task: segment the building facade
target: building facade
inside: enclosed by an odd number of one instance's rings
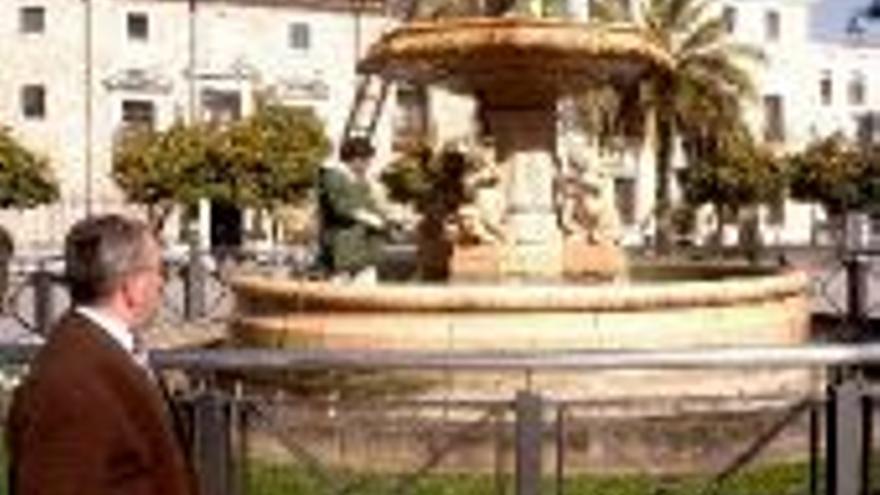
[[[330,138],[339,140],[357,87],[356,62],[373,40],[395,23],[383,2],[337,0],[6,0],[0,3],[0,55],[5,65],[0,77],[0,125],[11,127],[13,134],[31,148],[49,157],[63,191],[60,203],[30,211],[0,211],[0,222],[12,230],[18,245],[39,248],[57,246],[68,225],[89,212],[121,209],[124,201],[110,177],[112,144],[121,127],[134,124],[162,128],[175,121],[234,119],[251,111],[255,91],[268,92],[284,101],[313,108],[324,121]],[[876,139],[880,132],[880,48],[863,37],[831,41],[814,39],[809,30],[816,3],[832,0],[718,0],[717,4],[734,39],[764,47],[768,61],[754,72],[761,96],[749,106],[748,119],[759,135],[781,152],[798,150],[813,140],[839,131],[855,138]],[[380,121],[376,138],[381,162],[390,156],[395,135],[431,131],[440,139],[468,132],[461,116],[473,116],[473,104],[463,99],[400,85]],[[604,156],[615,177],[615,187],[627,244],[644,243],[653,229],[653,155],[647,149],[610,151]],[[788,201],[782,208],[762,212],[761,228],[765,242],[773,244],[814,242],[825,220],[821,209]],[[228,217],[204,204],[201,216],[205,242]],[[588,16],[588,2],[571,2],[571,12]]]
[[[177,120],[231,120],[251,111],[255,91],[266,92],[290,104],[312,107],[321,118],[331,139],[339,136],[352,101],[356,85],[355,63],[371,41],[389,25],[378,3],[344,0],[5,0],[0,3],[0,56],[4,61],[0,84],[0,123],[11,128],[16,139],[49,158],[61,187],[61,203],[29,211],[8,211],[0,214],[0,220],[14,232],[18,246],[55,247],[69,224],[91,211],[119,210],[124,200],[110,177],[113,138],[125,125],[146,125],[160,130]],[[211,205],[203,205],[203,239],[210,239],[210,229],[231,219],[209,214]]]

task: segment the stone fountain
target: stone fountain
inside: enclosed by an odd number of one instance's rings
[[[589,242],[580,235],[568,235],[561,209],[576,210],[589,194],[564,185],[590,187],[563,169],[568,165],[556,155],[559,98],[590,88],[636,84],[646,71],[666,70],[672,63],[664,52],[644,37],[642,33],[628,26],[598,27],[571,21],[519,17],[515,18],[461,18],[413,23],[388,34],[372,47],[360,68],[394,79],[424,84],[439,84],[453,91],[474,96],[493,142],[495,159],[499,162],[500,180],[498,186],[504,192],[499,237],[476,248],[457,246],[452,259],[452,274],[469,276],[495,274],[502,279],[518,278],[558,280],[562,275],[591,274],[603,277],[620,273],[624,263],[613,242]],[[597,190],[596,196],[608,198]]]
[[[491,131],[502,175],[504,206],[500,242],[455,250],[453,272],[482,272],[497,275],[501,282],[485,283],[342,285],[313,281],[247,277],[233,281],[239,314],[233,330],[239,340],[249,345],[342,349],[537,351],[615,349],[651,349],[725,345],[779,345],[800,343],[807,338],[806,277],[801,273],[715,268],[710,280],[592,285],[561,281],[565,274],[589,272],[617,272],[621,257],[614,243],[594,243],[566,233],[556,194],[560,168],[555,154],[558,99],[593,86],[634,84],[649,70],[665,70],[672,64],[667,55],[638,31],[626,26],[599,27],[575,21],[528,18],[456,18],[407,24],[383,36],[369,51],[360,68],[394,79],[434,84],[475,97]],[[745,380],[728,375],[699,387],[691,380],[668,380],[666,393],[693,392],[721,389],[734,394],[760,386],[775,390],[802,383],[802,375],[794,383],[775,374],[771,380]],[[628,386],[611,386],[595,375],[546,385],[553,394],[638,393]],[[475,389],[509,392],[514,387],[481,384]],[[633,381],[645,385],[644,376]]]

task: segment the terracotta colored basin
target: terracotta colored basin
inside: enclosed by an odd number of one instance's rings
[[[773,344],[799,343],[807,337],[806,278],[800,271],[787,273],[729,277],[721,280],[590,286],[567,285],[440,285],[382,284],[375,286],[341,285],[321,282],[266,278],[241,278],[233,282],[239,313],[235,326],[238,337],[252,343],[274,346],[313,346],[339,348],[426,349],[521,349],[660,348],[674,346]]]
[[[254,277],[236,279],[233,284],[239,310],[232,332],[243,345],[336,349],[535,351],[552,350],[662,349],[710,346],[793,345],[808,339],[807,277],[799,272],[720,275],[715,280],[586,286],[568,284],[548,285],[440,285],[382,284],[375,286],[342,285],[320,282]],[[729,394],[772,393],[811,386],[811,375],[803,371],[753,370],[741,372],[721,371],[699,373],[642,371],[565,374],[541,377],[512,373],[500,378],[458,373],[452,386],[458,396],[509,394],[525,385],[537,386],[551,394],[592,397],[614,395]]]
[[[388,33],[372,46],[359,68],[363,70],[382,73],[391,79],[428,83],[441,83],[454,90],[479,94],[497,103],[522,103],[523,98],[542,98],[553,99],[599,82],[620,82],[634,80],[648,69],[669,69],[673,63],[668,54],[632,26],[622,25],[602,26],[560,19],[516,18],[451,18],[426,22],[414,22]]]

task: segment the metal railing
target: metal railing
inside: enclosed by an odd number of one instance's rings
[[[398,353],[234,349],[159,352],[153,364],[171,378],[178,377],[177,402],[188,420],[193,457],[208,494],[298,493],[420,493],[479,492],[562,495],[613,491],[636,483],[639,493],[738,493],[755,488],[747,481],[769,469],[768,480],[793,469],[790,484],[780,487],[761,481],[764,493],[867,494],[878,488],[874,406],[880,395],[868,379],[880,359],[880,346],[831,345],[785,348],[590,352]],[[754,380],[749,369],[808,370],[812,386],[753,397],[725,389],[665,396],[640,395],[623,390],[612,398],[584,389],[574,398],[554,396],[541,387],[544,375],[625,374],[643,370],[674,375],[681,384],[717,370],[741,370],[743,384]],[[223,267],[203,254],[170,259],[164,318],[173,321],[226,320],[231,300]],[[27,331],[41,331],[65,303],[57,278],[58,260],[43,259],[18,269],[9,299],[14,310],[6,314]],[[864,251],[841,260],[816,281],[815,287],[831,287],[845,327],[870,331],[872,259],[880,253]],[[454,386],[472,374],[504,382],[512,374],[517,384],[490,398],[467,396]],[[33,350],[32,346],[0,346],[0,371],[8,370],[7,384],[22,372]],[[242,257],[257,269],[305,273],[299,257],[275,256],[271,260]],[[408,378],[430,374],[441,386],[427,394],[412,388]],[[0,386],[0,418],[8,398]]]
[[[433,448],[425,448],[420,461],[406,466],[386,465],[377,458],[353,463],[346,472],[378,466],[399,473],[382,493],[404,493],[431,471],[468,471],[459,459],[440,470],[443,460],[458,449],[474,449],[473,442],[492,453],[468,454],[491,468],[492,490],[504,494],[511,485],[517,495],[578,492],[574,483],[578,472],[592,472],[589,463],[571,462],[572,456],[585,454],[571,433],[580,429],[597,438],[601,436],[594,423],[621,433],[639,431],[655,441],[665,436],[650,432],[661,423],[667,430],[684,416],[689,422],[701,417],[707,421],[698,431],[725,423],[706,412],[733,414],[735,423],[753,415],[763,417],[753,431],[740,432],[738,441],[721,435],[715,441],[733,445],[713,468],[691,461],[691,469],[703,471],[701,493],[723,492],[724,485],[757,461],[774,441],[783,437],[805,448],[797,458],[803,464],[802,493],[846,495],[869,493],[872,488],[874,402],[880,394],[854,370],[880,362],[880,345],[697,350],[644,352],[438,353],[232,350],[157,354],[156,365],[164,369],[186,370],[206,393],[197,404],[197,418],[213,418],[208,422],[196,423],[196,445],[202,445],[201,472],[212,493],[245,493],[247,463],[239,463],[249,449],[245,439],[258,423],[283,437],[285,428],[299,430],[300,437],[280,442],[316,476],[331,481],[327,493],[356,493],[365,480],[357,476],[342,484],[331,473],[347,460],[326,453],[328,437],[314,434],[322,425],[340,435],[340,423],[359,416],[351,411],[368,409],[371,428],[359,429],[361,435],[376,433],[373,448],[394,448],[400,436],[386,431],[409,423],[396,410],[414,407],[423,413],[420,421],[444,432]],[[550,397],[539,388],[525,386],[506,398],[464,400],[454,394],[441,398],[419,399],[382,396],[359,401],[345,400],[331,393],[311,398],[286,394],[248,393],[244,374],[328,370],[338,373],[362,371],[517,373],[532,377],[542,373],[595,373],[603,371],[690,370],[703,374],[718,370],[741,370],[745,367],[783,369],[833,369],[828,381],[798,392],[762,397],[665,397],[678,405],[671,409],[646,406],[661,399],[623,396],[610,399],[588,398],[577,400]],[[710,440],[680,426],[666,441],[680,449],[705,449]],[[605,448],[649,448],[637,437],[626,440],[616,437],[597,442]],[[626,470],[627,453],[610,462],[606,456],[593,456],[597,465]],[[678,474],[652,489],[676,493],[675,484],[688,477]],[[311,453],[323,445],[324,462]],[[301,414],[284,417],[298,406]],[[403,442],[403,449],[413,448],[412,442]],[[551,467],[544,461],[549,456],[554,460]],[[688,407],[703,413],[687,414]]]
[[[228,320],[234,300],[227,281],[232,274],[244,271],[301,277],[312,277],[310,252],[308,246],[294,246],[283,249],[261,250],[184,250],[166,255],[166,282],[164,300],[159,320],[167,325],[198,322],[222,324]],[[871,334],[873,322],[880,316],[880,291],[873,290],[873,286],[880,283],[880,268],[876,263],[880,250],[863,248],[846,251],[834,248],[772,248],[779,258],[796,265],[810,267],[812,278],[811,296],[813,311],[831,321],[827,332],[832,341],[862,340]],[[54,319],[67,305],[66,293],[61,282],[62,260],[56,255],[17,257],[11,265],[10,278],[0,319],[0,343],[11,333],[26,335],[30,333],[43,334]],[[397,247],[389,250],[388,256],[395,267],[412,263],[405,251]]]
[[[265,273],[281,273],[294,276],[308,276],[310,260],[305,247],[295,246],[284,249],[258,250],[195,250],[167,254],[164,261],[166,281],[159,321],[167,325],[198,322],[223,324],[228,318],[232,307],[232,296],[228,284],[228,277],[235,272],[247,271]],[[10,340],[12,336],[45,335],[54,319],[68,306],[68,300],[63,281],[63,259],[58,255],[47,254],[38,256],[20,256],[11,261],[9,282],[0,309],[0,343]]]
[[[219,495],[269,493],[514,493],[518,495],[596,493],[789,493],[851,495],[872,493],[877,487],[877,449],[875,404],[880,397],[880,389],[863,378],[880,360],[880,344],[793,347],[616,352],[468,353],[283,351],[245,349],[158,352],[152,362],[168,378],[177,378],[176,396],[188,422],[194,460],[206,493]],[[751,383],[756,369],[783,372],[787,370],[812,370],[807,387],[750,395],[723,389],[681,394],[637,395],[624,389],[610,396],[582,390],[578,397],[559,396],[545,388],[549,377],[597,376],[601,383],[616,384],[614,373],[648,372],[651,379],[664,384],[667,372],[678,382],[689,384],[716,372],[737,373],[733,384]],[[380,388],[362,394],[364,381],[347,379],[423,377],[435,372],[441,376],[456,375],[456,382],[511,375],[526,379],[488,396],[469,396],[456,387],[401,392]],[[26,346],[0,347],[0,363],[7,369],[21,369],[35,348]],[[307,390],[296,387],[309,380],[330,378],[330,385]]]

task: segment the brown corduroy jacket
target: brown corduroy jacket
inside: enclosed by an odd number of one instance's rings
[[[123,494],[132,495],[196,495],[195,481],[160,390],[145,370],[135,363],[129,354],[101,329],[82,315],[71,312],[59,322],[33,362],[28,376],[16,392],[7,425],[8,444],[10,456],[10,488],[13,495]]]

